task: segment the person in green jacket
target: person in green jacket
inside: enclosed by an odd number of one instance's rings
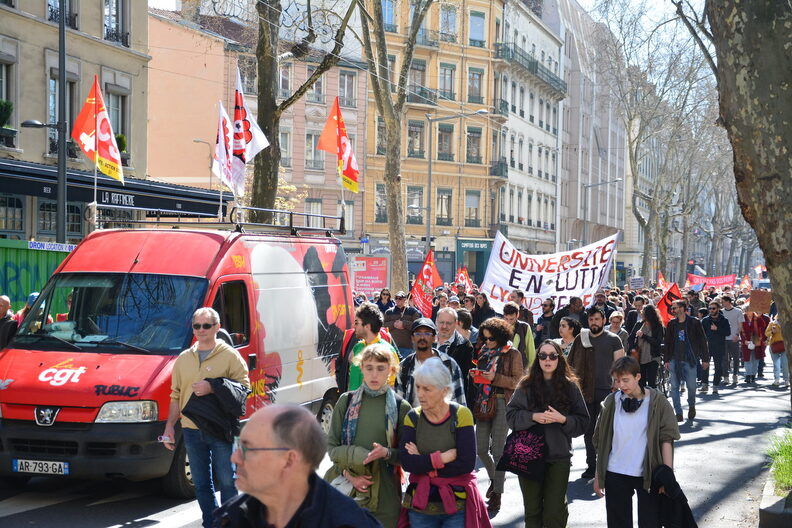
[[[376,343],[367,347],[352,360],[359,365],[363,378],[361,386],[356,390],[342,394],[335,407],[328,436],[328,454],[333,465],[325,475],[325,479],[345,490],[362,507],[367,509],[387,528],[395,528],[399,518],[401,499],[401,474],[399,455],[399,443],[404,419],[411,408],[410,404],[397,395],[387,380],[398,373],[399,363],[388,343]]]
[[[640,364],[628,355],[614,361],[610,371],[618,390],[605,398],[594,432],[593,440],[597,455],[595,476],[593,483],[595,494],[606,497],[607,526],[611,528],[633,526],[632,495],[637,492],[638,528],[659,528],[659,496],[651,492],[652,474],[657,467],[665,465],[673,469],[673,441],[679,439],[680,435],[673,408],[663,395],[650,387],[640,388]]]

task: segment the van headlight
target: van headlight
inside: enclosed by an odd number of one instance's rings
[[[104,404],[100,410],[95,421],[97,423],[128,423],[153,422],[157,420],[158,416],[158,407],[156,401],[131,401],[127,402],[109,402]]]

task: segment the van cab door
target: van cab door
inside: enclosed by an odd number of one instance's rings
[[[220,315],[221,328],[227,332],[231,339],[231,343],[248,366],[251,389],[259,386],[260,369],[258,369],[258,347],[252,335],[253,321],[251,314],[251,294],[250,275],[239,275],[221,276],[216,282],[210,295],[211,305]],[[260,407],[259,400],[254,391],[248,398],[246,418]]]

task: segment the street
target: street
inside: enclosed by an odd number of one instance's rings
[[[675,464],[678,478],[691,504],[699,526],[709,528],[745,528],[757,526],[760,492],[767,474],[765,469],[768,434],[789,421],[789,397],[787,392],[772,388],[770,380],[761,380],[758,388],[723,388],[719,396],[707,395],[699,397],[698,416],[692,425],[685,422],[681,426],[682,439],[676,446]],[[23,490],[6,487],[0,488],[0,527],[47,527],[79,526],[83,528],[129,527],[154,527],[158,528],[199,527],[200,511],[195,501],[181,502],[161,497],[158,483],[64,481],[53,478],[34,478]],[[596,499],[590,485],[578,478],[584,467],[585,457],[582,439],[576,439],[569,491],[570,510],[569,527],[605,527],[605,501]],[[522,527],[522,501],[516,476],[508,475],[503,501],[503,509],[493,520],[493,526]],[[479,486],[483,491],[488,485],[486,474],[479,471]],[[320,471],[328,465],[326,459]]]

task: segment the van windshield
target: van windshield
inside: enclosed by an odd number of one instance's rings
[[[75,351],[170,355],[177,354],[189,346],[192,338],[191,317],[205,297],[208,281],[202,278],[146,274],[65,273],[54,276],[32,307],[13,342],[16,348],[35,349],[66,349]]]

